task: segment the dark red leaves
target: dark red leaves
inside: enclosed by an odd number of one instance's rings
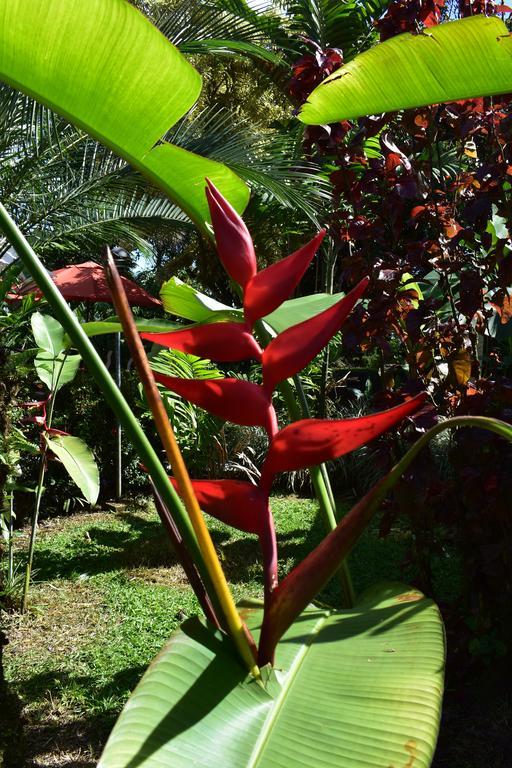
[[[317,465],[344,455],[364,445],[418,410],[426,400],[426,393],[421,394],[391,409],[359,418],[340,420],[330,420],[308,419],[295,422],[282,429],[273,439],[263,467],[261,486],[267,490],[270,486],[273,476],[280,472],[300,469]]]
[[[248,282],[257,270],[255,253],[251,236],[243,220],[211,182],[207,180],[206,194],[211,216],[215,236],[218,255],[229,276],[244,288]]]
[[[266,496],[255,486],[250,483],[236,480],[193,480],[192,484],[201,509],[226,524],[248,533],[259,534],[263,524],[267,505]],[[179,492],[175,478],[169,478],[175,489]]]
[[[141,333],[142,338],[158,344],[202,357],[222,362],[229,362],[253,358],[257,360],[261,359],[261,348],[243,323],[226,322],[198,325],[193,327],[166,333]]]
[[[274,409],[269,398],[262,387],[252,383],[235,379],[221,379],[207,380],[185,379],[171,377],[155,372],[155,380],[177,394],[205,409],[217,417],[237,424],[249,426],[262,426],[272,435],[276,430],[276,418]]]
[[[270,607],[265,613],[259,648],[259,662],[261,666],[272,662],[275,646],[285,632],[333,575],[365,529],[381,503],[386,491],[386,477],[371,489],[340,522],[335,529],[290,572],[274,593]]]
[[[350,293],[333,306],[313,317],[286,330],[273,339],[264,351],[262,360],[264,385],[267,391],[271,392],[279,382],[294,375],[307,365],[322,349],[339,329],[367,287],[369,279],[365,277]]]
[[[321,230],[310,242],[289,256],[259,272],[253,276],[246,286],[244,297],[244,307],[245,317],[251,328],[255,321],[271,313],[283,303],[292,293],[302,278],[325,236],[325,230]]]

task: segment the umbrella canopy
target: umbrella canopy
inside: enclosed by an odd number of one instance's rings
[[[93,303],[100,302],[113,303],[107,281],[102,267],[93,261],[89,261],[80,264],[72,265],[54,271],[50,273],[54,282],[66,300],[73,301],[85,301]],[[122,277],[121,279],[130,305],[144,307],[161,307],[161,302],[129,279]],[[9,294],[7,298],[12,301],[20,300],[24,296],[33,292],[37,298],[41,298],[41,292],[32,280],[25,283]]]

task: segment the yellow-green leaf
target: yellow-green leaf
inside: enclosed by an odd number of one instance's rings
[[[299,119],[308,124],[320,124],[425,105],[487,95],[506,93],[512,90],[512,40],[504,23],[497,18],[480,15],[442,24],[416,35],[408,33],[394,37],[357,56],[345,66],[335,72],[312,92],[299,114]]]

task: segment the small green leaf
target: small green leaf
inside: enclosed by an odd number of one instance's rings
[[[112,317],[102,321],[94,321],[82,324],[82,329],[89,338],[97,336],[122,332],[122,327],[117,317]],[[156,319],[136,319],[135,324],[137,328],[140,332],[157,333],[162,333],[172,331],[183,327],[182,325],[164,320]],[[69,337],[65,336],[66,346],[70,345]]]
[[[41,352],[35,357],[34,364],[39,379],[46,385],[50,392],[54,393],[58,391],[65,385],[71,382],[75,377],[81,361],[81,355],[67,355],[61,352],[57,358],[47,352]]]
[[[93,454],[86,444],[80,439],[71,435],[49,437],[45,435],[46,441],[50,450],[59,458],[72,479],[80,489],[88,502],[92,505],[96,503],[99,493],[99,472]]]
[[[176,277],[171,277],[161,288],[160,295],[165,311],[176,316],[197,322],[215,321],[225,319],[242,318],[242,313],[241,309],[231,308],[207,296]]]
[[[56,358],[65,348],[64,341],[64,332],[62,326],[53,317],[36,312],[31,316],[31,325],[34,338],[39,349],[44,351]]]
[[[324,124],[371,114],[377,114],[430,104],[510,92],[512,88],[512,40],[504,23],[497,18],[478,15],[473,17],[438,25],[421,34],[403,34],[392,38],[357,56],[345,66],[335,72],[311,93],[299,114],[299,119],[306,124]]]
[[[177,277],[173,277],[163,284],[160,294],[164,308],[169,313],[198,323],[209,322],[217,322],[223,320],[243,320],[243,310],[238,308],[232,308],[209,297],[184,282]],[[276,310],[263,319],[277,334],[294,325],[308,319],[330,307],[343,297],[343,293],[335,294],[316,294],[289,300],[285,302]]]
[[[279,308],[265,318],[265,322],[267,323],[274,329],[276,333],[280,333],[290,327],[309,319],[332,306],[342,298],[344,297],[344,293],[330,294],[320,293],[301,297],[284,302]]]

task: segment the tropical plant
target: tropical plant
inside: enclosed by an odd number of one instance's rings
[[[512,103],[509,94],[440,104],[307,129],[307,147],[312,158],[325,161],[332,171],[333,199],[329,231],[336,244],[338,274],[350,283],[373,269],[365,307],[358,307],[344,333],[345,353],[353,357],[373,351],[380,355],[383,387],[380,404],[397,402],[403,388],[411,392],[426,388],[434,400],[429,414],[425,414],[415,434],[387,437],[375,447],[382,469],[391,467],[403,448],[442,416],[486,414],[510,421],[509,392],[512,382],[506,346],[511,327],[509,310],[511,280],[509,227],[511,146],[509,124]],[[419,584],[431,592],[432,566],[448,545],[459,554],[463,576],[461,589],[448,613],[457,627],[451,646],[464,658],[493,631],[508,645],[508,628],[503,621],[503,604],[510,605],[512,591],[506,554],[510,545],[503,524],[509,493],[508,474],[509,450],[490,435],[477,439],[475,432],[466,429],[445,443],[452,470],[447,473],[427,451],[401,483],[382,529],[386,533],[397,515],[407,518],[412,534],[411,558],[420,573]],[[426,47],[450,26],[438,24],[441,18],[478,16],[462,25],[461,44],[485,44],[485,35],[497,34],[488,58],[498,70],[502,55],[505,59],[511,42],[497,16],[508,10],[492,3],[461,3],[456,6],[412,1],[391,3],[377,25],[382,38],[390,41],[405,55],[419,29]],[[345,73],[350,80],[351,67],[338,66],[331,88],[343,88]],[[312,75],[305,76],[299,100],[306,101]],[[392,101],[371,108],[391,109]],[[414,33],[404,39],[399,33]],[[466,492],[460,492],[461,477]]]
[[[258,272],[249,234],[231,205],[211,186],[209,196],[219,255],[232,278],[242,284],[246,322],[232,323],[230,340],[237,355],[258,354],[265,370],[263,387],[240,381],[196,382],[187,389],[218,413],[263,424],[272,437],[259,489],[242,483],[241,498],[254,494],[246,510],[258,526],[265,546],[266,606],[244,614],[251,629],[261,626],[259,661],[270,661],[280,637],[275,667],[260,669],[253,654],[255,644],[234,605],[153,380],[135,326],[129,324],[129,309],[111,266],[119,313],[144,378],[161,435],[189,516],[185,514],[158,459],[78,323],[46,273],[42,265],[2,206],[0,212],[1,226],[30,271],[130,435],[194,562],[210,602],[204,610],[230,637],[195,619],[184,626],[148,673],[114,731],[101,761],[102,766],[188,764],[192,761],[213,765],[254,765],[317,764],[328,765],[365,760],[429,765],[434,747],[440,711],[444,641],[438,610],[418,592],[399,585],[378,587],[361,598],[352,610],[328,612],[306,608],[324,582],[332,576],[383,498],[432,435],[449,427],[478,424],[510,440],[512,429],[500,421],[468,417],[444,422],[425,435],[378,486],[370,491],[307,558],[279,584],[275,584],[273,528],[266,501],[273,474],[296,465],[306,466],[362,443],[420,406],[421,396],[391,410],[351,421],[327,422],[306,421],[276,429],[270,394],[280,379],[294,373],[327,341],[364,289],[364,283],[331,308],[307,322],[314,338],[305,344],[300,324],[281,333],[258,353],[251,324],[284,300],[302,275],[301,268],[311,258],[319,239],[269,269]],[[486,65],[485,53],[497,44],[494,33],[479,60],[485,74],[485,88],[492,92],[503,84]],[[202,346],[229,332],[223,325],[198,327],[194,335]],[[28,73],[28,62],[37,60],[37,55],[9,61],[19,75],[20,61],[26,79],[38,79],[38,72]],[[412,57],[420,67],[424,39],[416,38]],[[59,86],[71,102],[71,95],[66,90],[68,69],[61,68]],[[452,25],[441,43],[458,38],[460,26]],[[137,51],[150,45],[149,32],[139,39]],[[101,123],[106,132],[112,127],[101,105]],[[251,675],[249,679],[233,652],[235,646]],[[84,106],[88,90],[71,94]],[[133,98],[132,82],[120,105]],[[116,61],[109,38],[107,62]],[[128,25],[137,21],[126,12],[121,17]],[[502,60],[510,82],[511,60]],[[121,3],[111,1],[112,10],[121,15]],[[44,31],[45,17],[32,13]],[[384,43],[380,56],[395,51]],[[140,110],[146,115],[148,105],[143,97]],[[180,332],[188,345],[191,330]],[[114,115],[123,128],[122,109]],[[235,393],[233,402],[225,399],[226,391]],[[129,128],[140,127],[135,114]],[[155,53],[163,57],[163,49],[156,43]],[[12,6],[25,20],[18,2]],[[77,6],[77,21],[86,23]],[[0,71],[7,64],[0,52]],[[357,86],[357,70],[349,80]],[[202,201],[195,210],[205,212]],[[327,711],[331,717],[313,716]]]
[[[353,545],[386,494],[431,435],[427,435],[377,487],[371,490],[326,539],[279,584],[277,562],[277,544],[268,498],[274,475],[347,453],[423,407],[424,394],[386,412],[348,420],[303,420],[278,429],[271,394],[280,379],[288,378],[317,353],[320,347],[339,327],[365,289],[367,280],[326,311],[277,335],[263,351],[251,332],[256,322],[286,297],[301,277],[316,252],[322,235],[283,261],[258,272],[250,237],[241,220],[210,184],[208,194],[219,256],[229,276],[243,286],[245,322],[222,321],[162,334],[142,334],[148,340],[190,353],[197,352],[222,361],[251,357],[260,361],[263,371],[263,386],[235,379],[184,380],[156,372],[155,380],[219,416],[242,424],[263,426],[269,435],[269,448],[258,484],[233,480],[191,481],[201,508],[228,524],[259,535],[264,564],[265,596],[263,607],[245,606],[244,614],[251,630],[259,629],[258,668],[273,665],[276,646],[279,654],[277,668],[284,664],[288,672],[283,682],[263,675],[268,690],[281,683],[287,690],[286,698],[268,702],[262,721],[256,717],[254,728],[238,735],[237,726],[221,727],[237,711],[252,719],[265,700],[246,682],[239,688],[244,676],[229,666],[229,651],[204,627],[189,621],[143,680],[126,714],[121,717],[106,748],[100,766],[124,766],[139,760],[184,764],[179,755],[191,755],[201,736],[222,732],[224,737],[209,749],[208,764],[250,764],[249,756],[256,748],[260,762],[274,760],[289,738],[296,739],[313,696],[316,705],[334,707],[341,722],[345,722],[343,693],[327,697],[315,687],[303,700],[296,666],[302,678],[326,668],[339,686],[341,682],[320,649],[316,651],[315,671],[308,672],[309,663],[298,660],[304,652],[299,636],[316,646],[325,631],[338,650],[329,660],[345,670],[341,640],[346,636],[342,625],[353,613],[343,611],[325,614],[302,612],[323,584],[335,573],[341,559]],[[362,597],[355,608],[363,613],[352,653],[373,654],[370,638],[377,620],[371,609],[385,612],[394,604],[425,600],[416,592],[385,584]],[[436,727],[432,722],[422,732],[424,741],[420,747],[409,730],[410,740],[400,736],[404,757],[413,754],[427,764],[433,751]],[[429,650],[437,659],[443,644],[427,605],[420,603],[426,633],[433,633]],[[230,683],[204,702],[203,678],[220,683],[212,665],[220,664],[219,675],[228,675]],[[415,609],[410,616],[394,617],[404,633],[395,638],[387,632],[387,641],[404,643],[409,621],[418,631],[418,615]],[[329,745],[329,753],[344,754],[343,740],[330,731],[322,736]],[[486,419],[475,421],[511,439],[512,429],[503,423]],[[138,335],[116,298],[116,306],[130,338]],[[392,760],[393,748],[385,747],[378,736],[378,755]],[[282,733],[277,719],[278,700],[288,726]],[[358,672],[353,683],[367,689],[366,673]],[[287,644],[299,643],[298,657],[286,655]],[[180,477],[172,482],[185,496],[188,491]],[[157,689],[167,692],[161,707],[156,703]],[[191,705],[181,709],[181,696],[189,696]],[[415,703],[415,716],[423,722],[425,715]],[[132,353],[144,369],[144,358],[133,348]],[[439,703],[435,693],[429,704],[438,711]],[[142,714],[141,701],[152,703]],[[435,676],[429,679],[434,688],[440,683]],[[264,733],[265,745],[257,749]],[[182,642],[189,648],[182,656]],[[300,614],[304,623],[294,624]]]
[[[60,461],[71,478],[81,491],[89,504],[94,505],[99,493],[99,474],[97,465],[90,450],[82,440],[52,427],[56,396],[62,387],[73,381],[81,361],[80,355],[72,354],[67,350],[62,326],[52,317],[35,312],[31,319],[32,330],[37,347],[37,353],[34,359],[34,366],[38,377],[48,390],[47,398],[23,404],[24,408],[34,415],[28,418],[40,427],[40,453],[38,478],[35,493],[27,563],[22,598],[22,611],[26,609],[31,577],[39,516],[44,489],[48,460],[52,458]]]

